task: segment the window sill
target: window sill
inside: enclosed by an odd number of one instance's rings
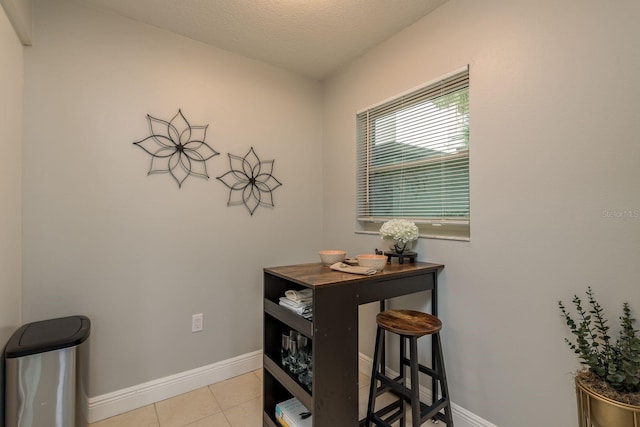
[[[447,240],[454,241],[469,242],[471,237],[454,236],[450,236],[433,234],[424,234],[420,233],[419,238],[433,239],[438,240]],[[355,230],[354,229],[354,233],[357,234],[374,235],[379,236],[379,233],[377,231]]]

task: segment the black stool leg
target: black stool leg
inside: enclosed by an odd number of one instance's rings
[[[432,347],[431,356],[432,368],[438,373],[437,362],[438,357],[437,352],[438,343],[437,345],[436,336],[438,334],[432,334],[431,339],[431,343]],[[432,394],[432,399],[431,403],[434,405],[438,398],[439,382],[438,378],[435,376],[431,376]]]
[[[380,363],[380,356],[384,350],[382,347],[384,330],[378,326],[376,336],[376,340],[374,350],[373,364],[370,382],[369,397],[367,409],[367,414],[366,423],[367,427],[371,427],[373,425],[371,416],[374,412],[376,395],[377,393],[377,374]]]
[[[453,422],[448,388],[442,348],[439,332],[434,335],[434,342],[436,343],[436,347],[437,363],[436,369],[440,376],[440,382],[442,394],[442,398],[446,400],[446,405],[444,408],[444,412],[445,422],[447,427],[453,427]]]
[[[400,346],[400,356],[399,373],[401,382],[406,385],[406,366],[405,362],[406,356],[406,337],[402,335],[399,336]],[[406,399],[401,399],[401,415],[399,427],[406,427]]]
[[[379,359],[381,364],[386,367],[386,334],[383,334],[382,339],[382,345],[383,351]],[[380,310],[380,312],[384,312],[386,309],[386,301],[384,300],[380,300],[379,304]]]
[[[419,390],[419,371],[418,362],[417,341],[417,337],[409,337],[410,353],[410,364],[411,386],[411,399],[412,421],[412,427],[420,427],[420,414],[421,412]]]

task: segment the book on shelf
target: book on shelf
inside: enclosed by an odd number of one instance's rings
[[[291,399],[278,403],[275,409],[276,415],[276,419],[282,427],[312,427],[312,417],[306,407],[296,398],[291,398]]]

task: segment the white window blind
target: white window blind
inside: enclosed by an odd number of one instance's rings
[[[438,81],[357,114],[357,218],[363,230],[377,231],[381,223],[392,218],[404,218],[412,220],[419,226],[422,235],[437,237],[468,239],[470,218],[469,189],[469,73],[468,67]]]

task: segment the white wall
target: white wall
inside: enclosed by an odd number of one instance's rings
[[[10,335],[20,323],[21,257],[21,205],[22,139],[23,49],[3,9],[0,7],[0,130],[0,150],[3,160],[3,165],[0,169],[0,348],[4,347]]]
[[[318,83],[254,61],[74,2],[42,0],[34,3],[34,42],[25,57],[24,213],[24,322],[73,314],[87,314],[92,321],[91,397],[259,350],[262,345],[262,267],[315,260],[321,237],[321,95]],[[150,157],[132,143],[150,135],[145,114],[170,120],[180,107],[193,125],[209,124],[206,141],[221,154],[207,162],[210,180],[190,177],[180,190],[169,175],[147,175]],[[275,159],[274,176],[284,184],[274,192],[275,209],[258,208],[252,218],[243,206],[227,207],[228,189],[214,178],[229,170],[227,153],[244,156],[252,145],[262,160]],[[191,314],[204,313],[204,332],[191,334]]]
[[[420,239],[417,249],[420,260],[447,264],[441,276],[440,312],[444,325],[443,337],[451,392],[454,402],[499,426],[575,425],[576,420],[572,373],[579,365],[562,340],[568,334],[557,308],[557,299],[567,301],[591,284],[615,325],[624,299],[630,301],[639,315],[640,191],[639,159],[640,59],[637,19],[640,15],[640,2],[629,0],[603,2],[598,0],[532,1],[494,0],[451,0],[431,14],[357,60],[326,83],[324,95],[324,242],[356,253],[379,246],[379,237],[354,234],[355,164],[355,112],[464,65],[471,64],[471,242]],[[361,331],[361,350],[371,354],[374,319],[366,309],[361,320],[372,328]],[[430,298],[426,295],[394,301],[395,306],[428,307]]]
[[[20,324],[21,306],[21,212],[22,130],[23,58],[22,47],[3,9],[0,7],[0,130],[0,152],[4,161],[0,171],[0,349],[3,349],[10,336]],[[4,426],[4,365],[4,360],[0,360],[0,426]]]

